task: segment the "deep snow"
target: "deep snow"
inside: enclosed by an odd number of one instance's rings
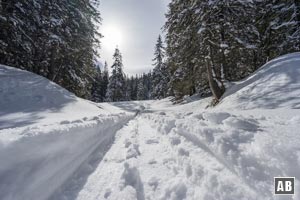
[[[0,65],[0,162],[0,200],[8,199],[15,200],[19,199],[38,200],[47,199],[82,166],[91,161],[96,151],[106,152],[113,140],[115,132],[134,117],[134,113],[130,113],[112,105],[104,104],[100,106],[88,101],[78,98],[64,89],[42,77],[20,70]]]
[[[104,114],[110,112],[104,109],[101,110],[94,104],[85,100],[78,98],[73,94],[42,77],[26,71],[0,65],[0,129],[21,127],[33,124],[45,124],[47,125],[67,120],[72,121],[80,119],[84,117],[90,117],[95,116],[101,113]]]
[[[157,101],[149,101],[95,104],[77,98],[58,86],[32,74],[7,67],[0,66],[0,103],[1,109],[0,120],[1,124],[0,137],[0,199],[9,199],[92,200],[96,199],[125,200],[167,199],[178,200],[193,200],[288,199],[300,199],[300,113],[300,52],[280,57],[271,61],[247,79],[234,84],[227,91],[219,105],[213,108],[206,107],[212,99],[208,98],[197,100],[191,98],[182,105],[173,105],[169,99]],[[274,196],[273,178],[278,176],[291,176],[296,178],[296,196]],[[3,94],[14,96],[25,102],[6,100]],[[54,111],[50,107],[51,98],[56,102]],[[31,79],[39,80],[44,84],[35,84]],[[33,115],[38,117],[31,121],[28,116]],[[3,86],[2,80],[11,83]],[[19,95],[18,91],[26,91],[26,87],[28,91]],[[47,93],[45,87],[50,89]],[[17,87],[9,87],[13,84]],[[35,102],[34,106],[29,102]],[[29,110],[24,109],[29,106]]]

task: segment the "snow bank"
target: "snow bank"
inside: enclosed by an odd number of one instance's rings
[[[41,200],[47,199],[55,193],[66,181],[70,179],[79,168],[89,162],[90,159],[94,159],[95,152],[99,151],[104,155],[113,141],[115,133],[125,124],[134,117],[135,112],[130,113],[114,106],[105,104],[100,106],[88,101],[78,98],[74,95],[66,90],[44,78],[29,72],[0,65],[0,177],[0,200],[36,199]]]
[[[78,98],[73,94],[45,78],[29,72],[1,65],[0,66],[0,129],[20,127],[38,123],[46,124],[58,122],[65,120],[73,121],[83,117],[89,117],[98,115],[101,110],[103,114],[108,112],[102,109],[102,110],[95,105],[88,101]]]
[[[80,122],[62,125],[47,127],[39,127],[17,131],[13,129],[0,131],[1,138],[0,141],[0,158],[1,162],[0,169],[0,199],[5,200],[30,199],[46,199],[62,185],[81,165],[85,163],[88,159],[99,146],[107,146],[112,143],[115,132],[132,118],[126,115],[118,115],[89,121],[84,123]],[[18,139],[14,140],[5,140],[2,138],[10,138],[9,135],[13,137],[18,134]]]
[[[300,52],[296,53],[288,54],[277,58],[269,62],[251,76],[233,86],[227,90],[220,105],[219,106],[223,108],[230,108],[247,109],[262,108],[266,109],[281,108],[286,107],[284,108],[300,109],[300,88]]]

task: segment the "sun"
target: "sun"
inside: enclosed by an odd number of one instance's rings
[[[117,46],[122,46],[123,40],[123,35],[120,29],[116,26],[105,26],[107,27],[103,27],[103,31],[102,33],[104,37],[103,36],[102,43],[103,47],[107,49],[113,49]]]

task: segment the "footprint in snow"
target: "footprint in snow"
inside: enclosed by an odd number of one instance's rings
[[[67,120],[62,121],[60,123],[61,125],[70,124],[71,122]]]
[[[135,158],[140,155],[141,155],[141,154],[139,150],[139,145],[137,144],[133,144],[127,151],[126,155],[126,159]]]
[[[188,158],[189,154],[189,151],[186,150],[182,148],[179,148],[178,151],[178,155],[183,156],[187,156]]]
[[[157,163],[158,162],[154,159],[152,159],[148,161],[148,164],[152,165]]]
[[[125,148],[128,148],[132,143],[130,140],[126,139],[124,142]]]
[[[145,198],[144,190],[144,186],[139,173],[138,169],[135,167],[130,167],[128,163],[124,163],[124,169],[123,173],[121,177],[121,182],[120,186],[121,190],[123,190],[129,187],[135,188],[137,200],[144,200]]]
[[[154,191],[155,191],[159,183],[159,179],[157,177],[153,177],[149,179],[148,184],[153,190]]]
[[[159,115],[165,116],[167,114],[164,112],[159,112]]]
[[[158,144],[159,143],[158,139],[152,138],[154,139],[149,139],[144,142],[147,144]]]
[[[174,145],[179,145],[181,143],[181,139],[179,137],[175,136],[174,137],[170,137],[169,140],[171,144],[171,145],[176,146]]]
[[[161,199],[171,199],[182,200],[186,199],[186,196],[188,189],[184,182],[181,181],[183,180],[174,180],[167,185],[166,184],[164,191],[164,197],[163,195]]]
[[[112,192],[110,188],[106,189],[104,196],[105,200],[106,199],[110,196]]]

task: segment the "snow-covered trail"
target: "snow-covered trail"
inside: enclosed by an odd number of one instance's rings
[[[207,110],[192,112],[185,108],[170,109],[166,105],[162,110],[158,102],[136,102],[135,107],[146,108],[117,132],[113,143],[107,151],[99,150],[91,160],[90,164],[81,168],[51,199],[74,200],[98,199],[119,200],[154,200],[215,199],[223,200],[230,199],[293,199],[288,197],[273,197],[273,176],[296,176],[296,183],[300,174],[297,170],[299,166],[296,160],[281,160],[283,155],[290,153],[290,157],[297,156],[297,152],[290,152],[291,148],[297,149],[298,140],[289,140],[289,138],[298,138],[295,133],[283,128],[288,124],[296,128],[298,122],[293,113],[285,118],[274,118],[276,110],[263,116],[252,111],[254,115],[238,112],[229,113],[225,112],[211,112]],[[278,143],[283,143],[290,148],[286,149]],[[291,167],[282,166],[282,162]]]
[[[170,98],[154,101],[117,102],[96,104],[78,98],[54,84],[36,75],[0,65],[0,88],[4,97],[0,102],[0,107],[8,108],[0,111],[0,199],[7,200],[95,200],[219,200],[300,200],[300,137],[299,132],[300,124],[299,95],[300,87],[299,52],[273,60],[256,73],[231,87],[217,107],[208,107],[211,98],[188,97],[180,104],[173,105]],[[295,195],[274,196],[274,177],[295,177]],[[28,92],[29,96],[17,101],[19,92],[23,98]],[[37,84],[33,79],[44,84]]]
[[[229,198],[242,199],[246,193],[248,198],[255,199],[259,196],[265,196],[242,178],[227,161],[216,154],[206,145],[192,135],[185,134],[182,128],[178,135],[178,128],[175,124],[175,120],[169,120],[164,111],[152,113],[150,109],[142,112],[116,133],[115,141],[109,150],[98,165],[86,180],[85,184],[78,188],[78,179],[82,178],[81,172],[58,193],[53,199],[75,199],[79,200],[92,199],[111,199],[115,200],[124,199],[132,200],[157,199],[216,199],[214,198],[223,199]],[[179,116],[169,116],[169,118],[175,119]]]

